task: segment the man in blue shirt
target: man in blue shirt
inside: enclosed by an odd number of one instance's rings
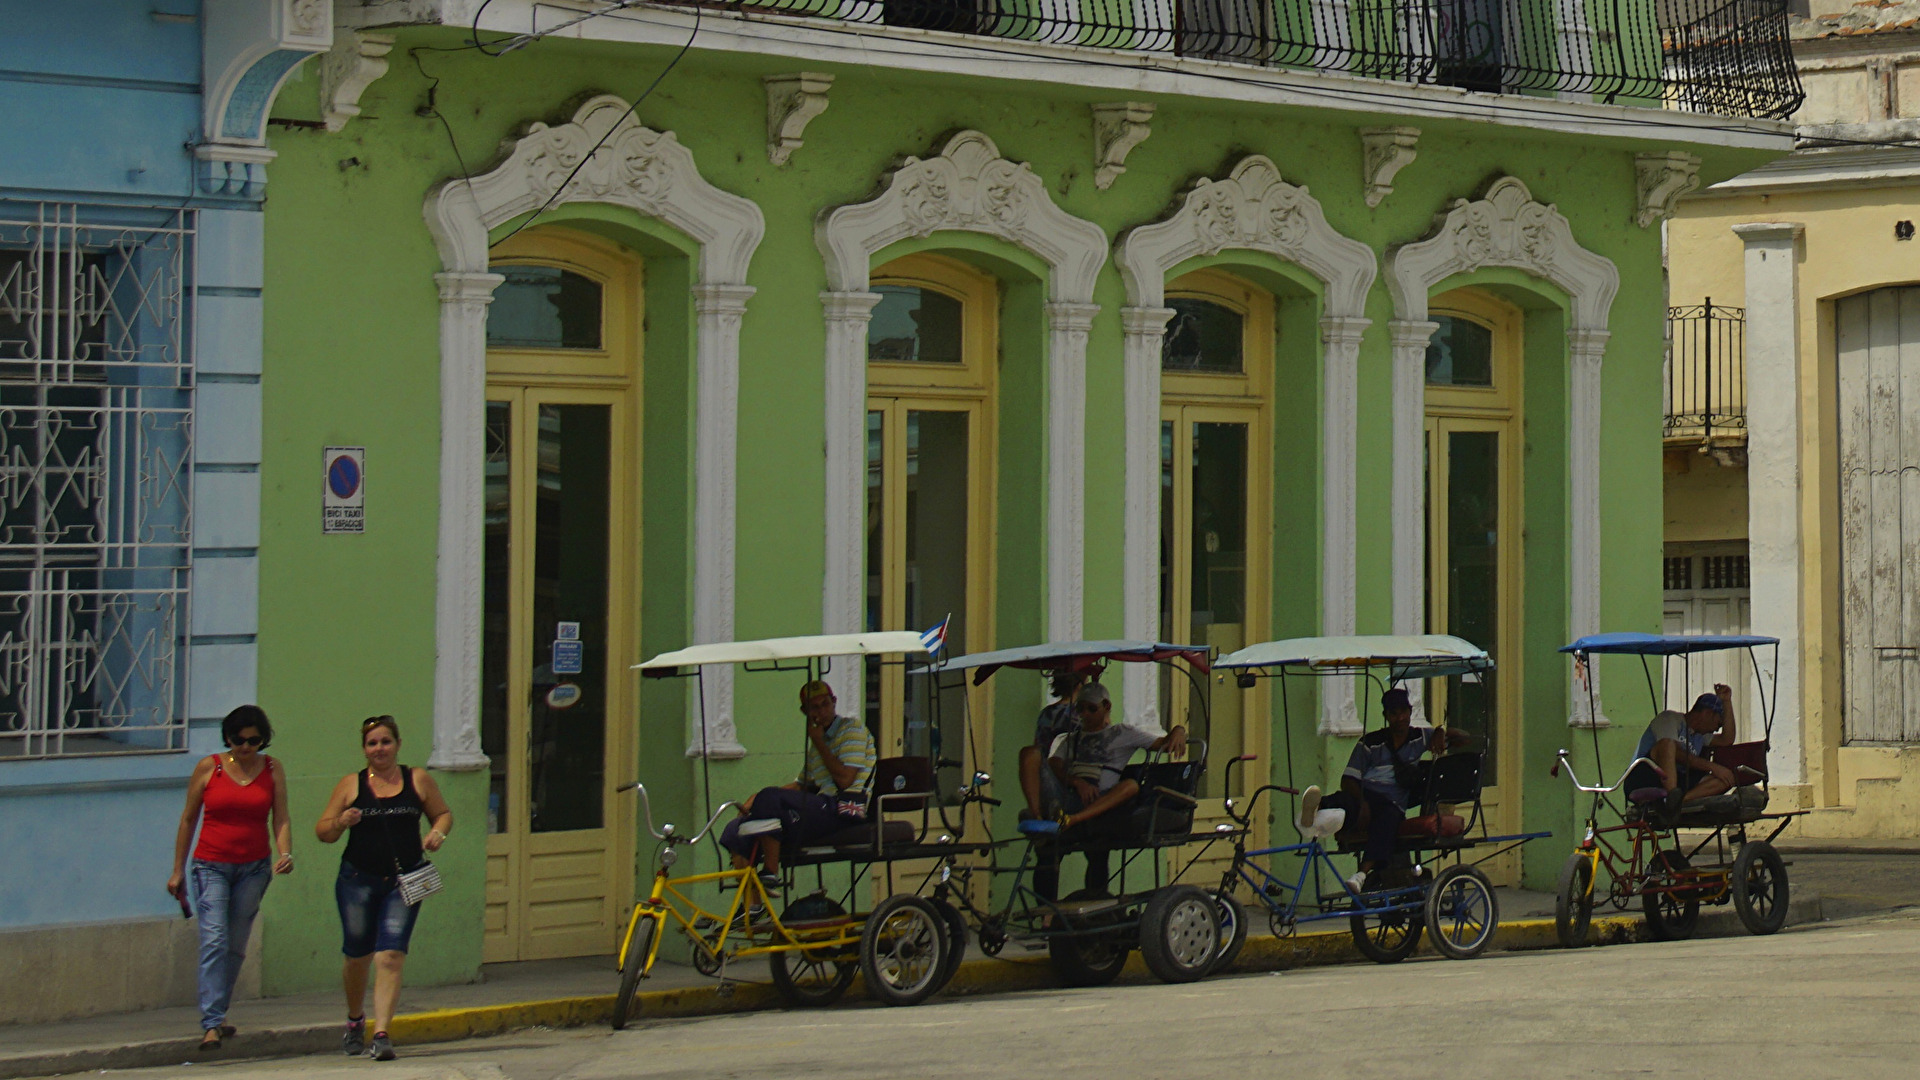
[[[1437,756],[1469,742],[1466,732],[1413,725],[1410,699],[1406,689],[1397,687],[1387,690],[1380,699],[1386,726],[1363,736],[1355,745],[1341,780],[1340,791],[1323,798],[1319,786],[1310,786],[1303,794],[1298,824],[1303,836],[1325,838],[1343,830],[1366,833],[1366,840],[1357,872],[1346,881],[1354,892],[1362,891],[1367,873],[1392,856],[1407,809],[1425,793],[1416,789],[1421,757],[1430,752]]]
[[[1685,715],[1673,710],[1662,711],[1650,722],[1636,749],[1636,758],[1648,758],[1659,768],[1658,776],[1643,763],[1635,767],[1625,787],[1629,793],[1659,786],[1667,791],[1665,807],[1669,813],[1677,812],[1683,804],[1731,791],[1737,784],[1733,771],[1704,757],[1707,747],[1731,745],[1735,740],[1736,725],[1729,686],[1716,683],[1714,692],[1700,695]]]
[[[1027,806],[1023,818],[1044,819],[1060,804],[1062,788],[1046,762],[1051,748],[1060,736],[1078,730],[1080,725],[1075,702],[1076,694],[1089,677],[1089,670],[1055,672],[1051,679],[1051,690],[1055,701],[1039,712],[1033,744],[1021,747],[1019,757],[1019,775],[1021,787]]]

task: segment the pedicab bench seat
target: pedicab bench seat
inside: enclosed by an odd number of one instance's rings
[[[1753,822],[1762,816],[1768,804],[1768,794],[1764,787],[1757,785],[1745,785],[1723,794],[1683,803],[1676,823],[1677,827],[1706,828]],[[1659,813],[1667,794],[1664,788],[1649,787],[1633,790],[1628,797],[1629,801],[1644,812]]]

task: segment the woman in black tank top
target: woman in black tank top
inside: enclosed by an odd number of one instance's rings
[[[341,1046],[349,1054],[368,1053],[380,1061],[395,1057],[388,1032],[396,1004],[411,933],[419,908],[404,901],[399,888],[399,874],[419,868],[428,853],[438,850],[452,829],[452,814],[428,770],[398,764],[400,741],[397,723],[391,716],[376,716],[363,723],[360,734],[368,768],[341,778],[315,830],[322,842],[335,843],[344,835],[348,838],[334,889],[343,929],[344,978],[349,1018]],[[363,1008],[369,973],[376,971],[371,1048]],[[431,828],[421,837],[422,818],[430,820]]]
[[[400,765],[401,791],[385,799],[375,794],[369,780],[370,769],[357,773],[357,791],[350,808],[359,810],[359,821],[350,827],[343,859],[357,869],[372,876],[390,878],[419,867],[423,860],[423,846],[419,824],[425,808],[414,786],[413,769]]]

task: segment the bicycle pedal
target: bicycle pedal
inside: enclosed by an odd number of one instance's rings
[[[735,990],[735,984],[730,981],[722,981],[716,988],[716,992],[718,996],[724,999],[729,999],[734,996]]]

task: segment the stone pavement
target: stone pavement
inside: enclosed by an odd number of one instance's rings
[[[456,986],[404,988],[394,1029],[396,1041],[416,1045],[537,1027],[563,1027],[605,1023],[618,980],[610,957],[487,965],[480,982]],[[208,1060],[197,1053],[197,1010],[178,1007],[137,1013],[104,1015],[62,1023],[0,1027],[0,1079]],[[313,1054],[335,1049],[344,1015],[337,990],[238,1002],[229,1018],[241,1031],[219,1055],[222,1060]],[[690,1016],[778,1007],[782,1003],[771,987],[764,962],[737,965],[728,973],[738,983],[724,987],[688,968],[661,963],[643,988],[642,1016]],[[1265,918],[1258,912],[1238,970],[1273,970],[1357,961],[1343,920],[1321,923],[1288,940],[1265,936]],[[1054,983],[1043,950],[1025,951],[1012,945],[1000,959],[986,960],[975,949],[945,994],[955,996],[1040,988]],[[1502,928],[1494,949],[1540,949],[1554,946],[1551,894],[1501,889]],[[1605,922],[1610,912],[1596,912],[1596,936],[1609,941],[1632,940],[1639,925],[1637,912]],[[1730,909],[1709,909],[1702,914],[1700,935],[1744,934]],[[1819,899],[1796,877],[1794,922],[1819,921]],[[1153,983],[1136,953],[1122,983]]]
[[[331,1055],[276,1062],[237,1062],[216,1067],[221,1080],[705,1080],[710,1077],[842,1080],[847,1076],[987,1080],[1133,1080],[1140,1077],[1347,1076],[1379,1080],[1539,1080],[1721,1074],[1760,1080],[1905,1080],[1912,1075],[1911,1003],[1920,991],[1920,917],[1912,913],[1792,927],[1770,938],[1734,937],[1574,950],[1495,951],[1468,963],[1419,958],[1397,965],[1355,964],[1219,977],[1186,986],[1132,985],[938,998],[914,1010],[853,1004],[817,1011],[766,1012],[638,1022],[626,1029],[529,1030],[497,1038],[401,1049],[401,1059],[385,1065]],[[120,1080],[186,1080],[178,1066],[124,1075]]]

